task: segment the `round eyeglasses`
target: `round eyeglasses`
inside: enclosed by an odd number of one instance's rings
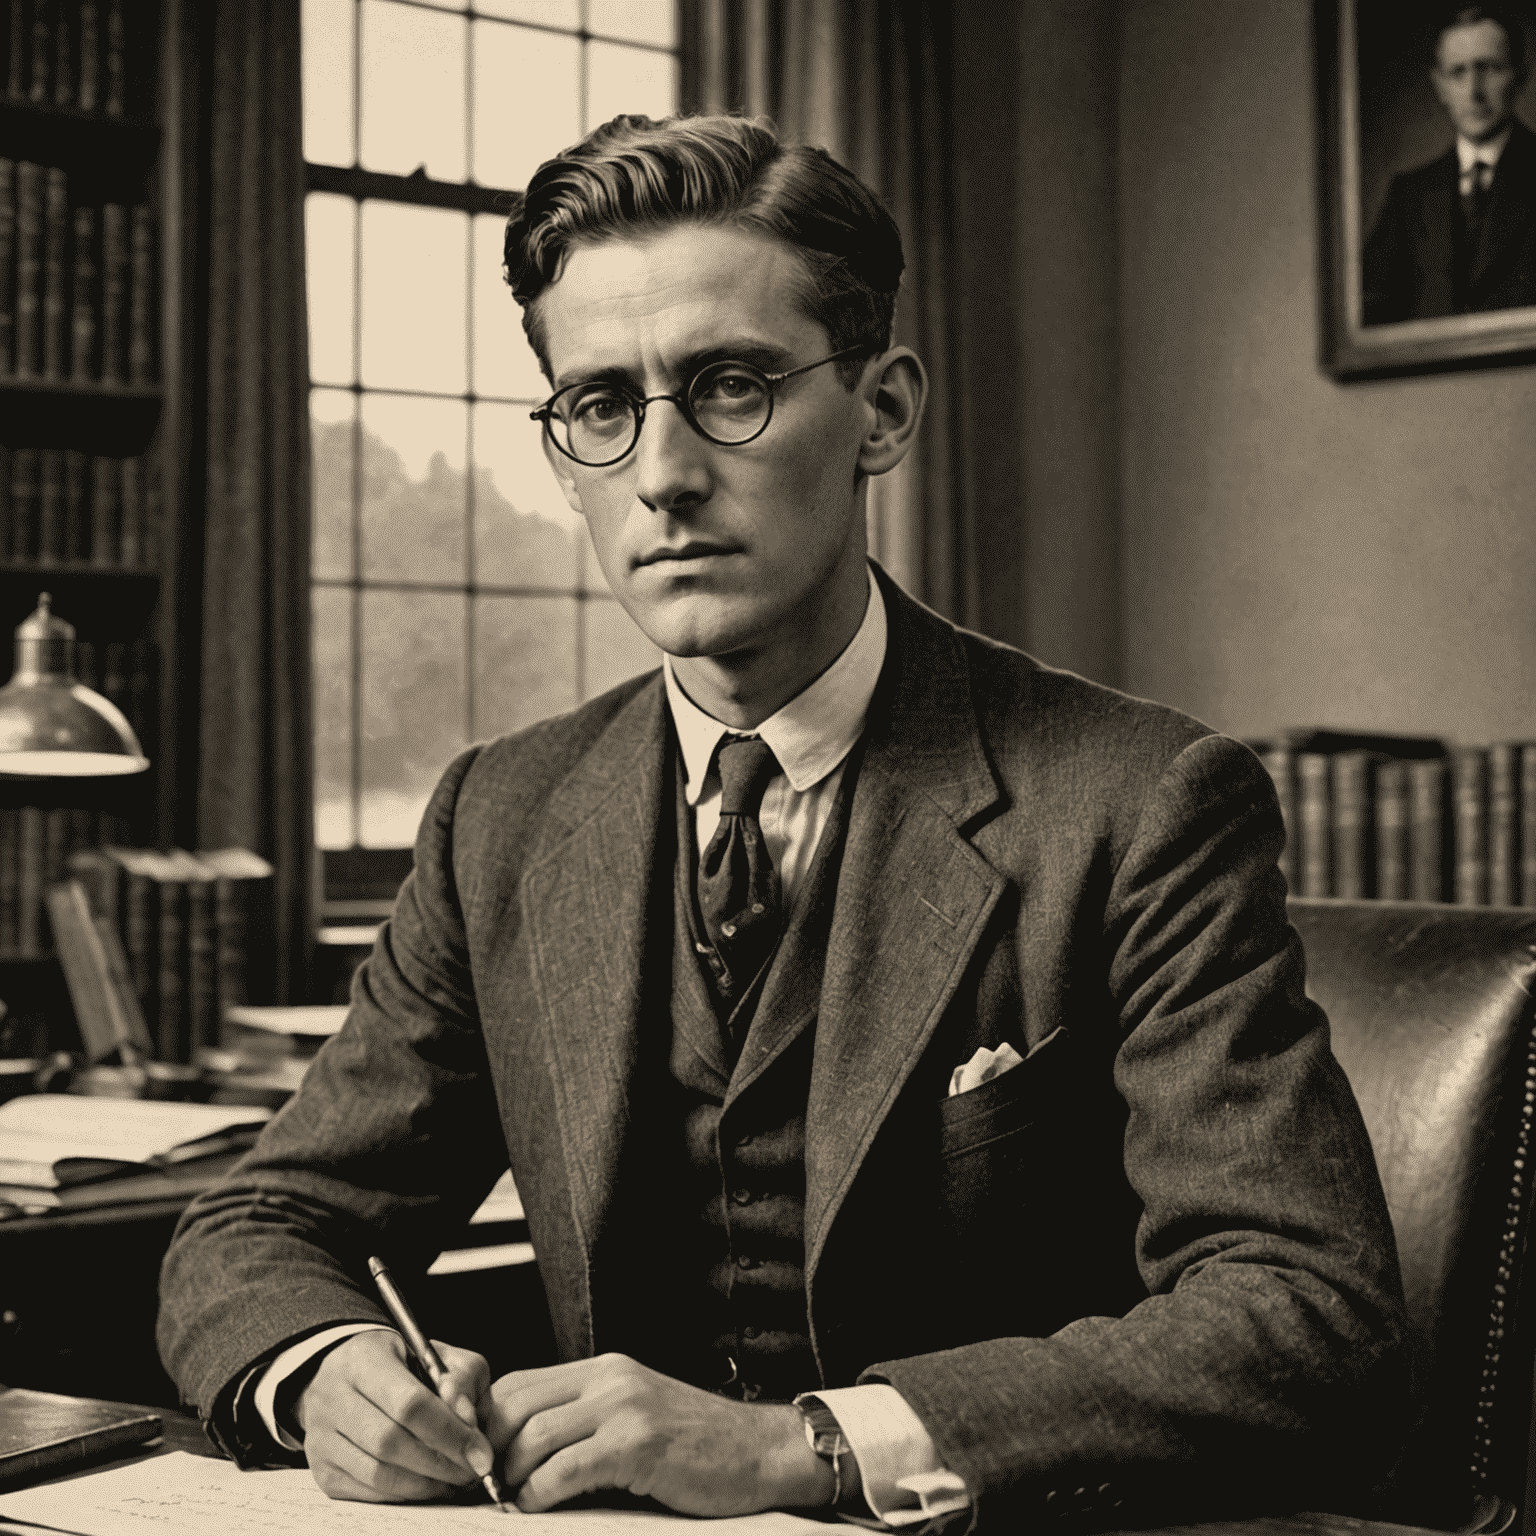
[[[607,467],[626,457],[638,440],[649,403],[672,401],[697,433],[719,446],[741,446],[761,436],[772,419],[776,387],[791,378],[830,363],[847,360],[873,350],[867,344],[845,349],[820,360],[784,372],[769,374],[748,363],[730,360],[711,363],[698,371],[683,392],[641,398],[617,383],[600,381],[577,383],[561,389],[529,416],[542,424],[551,442],[565,456],[587,467]]]

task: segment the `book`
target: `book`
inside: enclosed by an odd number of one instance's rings
[[[82,882],[72,879],[49,887],[47,901],[54,942],[61,962],[88,1062],[97,1063],[118,1052],[128,1059],[135,1055],[146,1057],[154,1047],[125,973],[121,979],[114,971]]]
[[[74,851],[67,860],[67,871],[85,887],[91,913],[109,922],[116,929],[119,918],[119,899],[122,876],[121,866],[101,849],[85,847]]]
[[[1300,830],[1299,860],[1301,880],[1300,894],[1305,897],[1325,897],[1333,895],[1332,874],[1332,815],[1330,787],[1330,758],[1324,754],[1299,753],[1295,756],[1298,784],[1298,819]]]
[[[134,641],[128,652],[128,688],[126,713],[137,737],[149,757],[154,756],[156,650],[153,640],[142,636]]]
[[[47,169],[44,213],[42,287],[43,377],[57,382],[67,377],[68,266],[67,262],[70,230],[67,178],[65,171],[55,166]]]
[[[62,552],[65,560],[82,560],[88,552],[90,522],[88,489],[89,481],[89,461],[85,453],[77,449],[65,449],[63,453],[64,488],[63,503]]]
[[[106,36],[103,67],[103,109],[108,116],[122,117],[126,109],[126,73],[124,17],[122,0],[106,0]]]
[[[1445,895],[1444,863],[1445,859],[1445,762],[1438,758],[1409,763],[1409,790],[1410,898],[1416,901],[1441,902]]]
[[[1497,906],[1519,906],[1521,898],[1521,825],[1519,797],[1521,778],[1521,748],[1518,742],[1505,742],[1490,746],[1488,754],[1488,903]]]
[[[1462,747],[1457,749],[1452,760],[1453,804],[1454,888],[1455,902],[1465,905],[1486,905],[1488,901],[1488,755],[1485,748]]]
[[[7,79],[7,94],[14,99],[23,99],[27,90],[27,34],[25,0],[10,0],[9,15],[9,45]]]
[[[38,451],[39,478],[37,560],[48,563],[56,562],[62,554],[64,511],[64,470],[62,450],[55,448],[45,448]]]
[[[206,1169],[203,1158],[139,1172],[130,1171],[107,1179],[50,1189],[21,1185],[0,1184],[0,1222],[17,1215],[41,1214],[46,1212],[91,1209],[175,1198],[182,1201],[216,1185],[227,1171],[222,1164]]]
[[[199,851],[195,858],[215,875],[214,917],[217,951],[217,1018],[227,1020],[233,1007],[250,1003],[250,979],[253,949],[262,971],[270,970],[270,882],[274,872],[271,863],[242,847]]]
[[[44,953],[43,915],[45,840],[44,811],[37,806],[24,806],[18,809],[18,934],[17,953],[26,957],[38,957]]]
[[[8,553],[10,558],[24,561],[34,558],[38,541],[39,501],[39,450],[29,447],[15,449],[12,454],[11,473],[10,517],[11,544]]]
[[[0,157],[0,377],[8,376],[14,369],[15,325],[15,302],[14,298],[16,251],[15,163],[10,158]]]
[[[1298,877],[1296,851],[1298,837],[1296,787],[1293,755],[1287,748],[1269,748],[1261,753],[1261,758],[1273,781],[1285,831],[1285,843],[1278,862],[1289,891],[1296,891]]]
[[[93,381],[96,340],[96,309],[95,212],[90,206],[80,206],[74,212],[74,255],[72,299],[71,354],[70,378],[75,382]]]
[[[1409,776],[1407,763],[1399,759],[1387,759],[1377,764],[1375,804],[1376,897],[1386,900],[1408,900],[1410,892],[1409,808]]]
[[[101,850],[120,865],[124,871],[121,889],[122,906],[120,927],[134,991],[152,1034],[158,1035],[158,940],[156,922],[158,898],[154,879],[147,870],[144,851],[109,844]]]
[[[1364,751],[1377,756],[1410,760],[1445,757],[1447,749],[1443,740],[1433,737],[1332,728],[1292,727],[1275,732],[1258,745],[1264,750],[1282,749],[1297,753],[1332,755],[1347,751]]]
[[[228,1149],[242,1140],[254,1140],[271,1113],[248,1107],[222,1107],[161,1101],[33,1093],[0,1105],[0,1183],[48,1189],[65,1187],[120,1173],[187,1161]]]
[[[1371,755],[1363,751],[1349,750],[1330,757],[1331,775],[1332,843],[1333,867],[1332,894],[1341,898],[1362,899],[1371,893],[1374,859],[1370,838],[1373,828],[1371,769]]]
[[[119,1447],[144,1444],[162,1433],[162,1419],[150,1410],[102,1400],[71,1397],[24,1388],[0,1388],[0,1478],[8,1481],[52,1468],[66,1467]]]
[[[127,568],[144,566],[144,506],[143,461],[136,456],[120,461],[120,505],[118,551],[119,563]]]
[[[79,33],[77,106],[85,112],[97,111],[100,103],[101,71],[100,39],[97,0],[80,0],[78,11]]]
[[[14,334],[15,342],[14,373],[21,378],[34,377],[40,373],[42,361],[41,321],[44,209],[44,167],[23,160],[16,165],[15,270]]]
[[[126,332],[130,262],[127,211],[122,205],[107,202],[101,209],[101,250],[100,377],[104,382],[127,383]]]
[[[98,455],[91,460],[92,486],[90,532],[90,559],[95,566],[108,566],[116,564],[117,550],[120,478],[117,460]]]
[[[19,824],[17,810],[0,808],[0,954],[11,956],[20,952],[19,926]]]
[[[57,16],[54,41],[55,47],[53,66],[53,100],[56,105],[62,107],[74,107],[77,91],[75,63],[70,26],[67,17],[61,11]]]
[[[142,386],[152,383],[155,376],[152,300],[155,285],[153,232],[151,208],[141,203],[132,209],[130,262],[128,352],[128,378],[133,385]]]
[[[29,96],[34,103],[48,102],[51,93],[51,70],[53,50],[54,24],[59,0],[33,0],[31,35],[31,67]]]

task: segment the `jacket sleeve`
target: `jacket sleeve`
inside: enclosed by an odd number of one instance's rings
[[[1330,1051],[1326,1018],[1305,996],[1301,943],[1285,918],[1285,886],[1275,864],[1284,837],[1272,785],[1252,753],[1225,738],[1207,736],[1180,752],[1143,804],[1135,833],[1115,872],[1101,919],[1108,988],[1119,1037],[1113,1080],[1128,1110],[1123,1165],[1143,1208],[1134,1243],[1147,1298],[1122,1317],[1084,1316],[1050,1337],[1009,1338],[877,1365],[860,1379],[890,1381],[908,1400],[989,1516],[1065,1515],[1078,1525],[1118,1526],[1261,1508],[1351,1507],[1385,1466],[1400,1425],[1407,1384],[1403,1307],[1395,1244],[1369,1142],[1350,1088]]]
[[[354,979],[350,1012],[341,1032],[322,1049],[298,1091],[222,1184],[194,1200],[181,1219],[162,1267],[158,1341],[166,1369],[222,1445],[240,1460],[258,1459],[262,1449],[232,1431],[235,1390],[254,1364],[273,1358],[286,1345],[331,1324],[352,1321],[387,1322],[367,1274],[366,1257],[376,1252],[404,1273],[421,1272],[482,1199],[508,1161],[486,1065],[453,873],[452,847],[455,801],[476,753],[473,748],[449,768],[425,812],[410,875],[369,959]]]

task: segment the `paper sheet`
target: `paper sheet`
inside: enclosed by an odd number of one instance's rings
[[[308,1470],[243,1472],[227,1461],[175,1452],[54,1485],[0,1495],[0,1521],[16,1520],[79,1536],[279,1536],[461,1536],[465,1533],[496,1533],[500,1536],[663,1536],[686,1528],[696,1536],[827,1536],[825,1523],[780,1512],[707,1521],[650,1512],[574,1510],[538,1515],[499,1511],[490,1505],[376,1505],[331,1500],[316,1487]]]

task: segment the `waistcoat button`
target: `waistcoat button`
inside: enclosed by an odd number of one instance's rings
[[[739,1254],[736,1259],[736,1263],[739,1269],[748,1270],[757,1268],[761,1261],[755,1257],[745,1254]]]
[[[752,1202],[754,1197],[751,1190],[743,1188],[739,1188],[731,1192],[731,1200],[738,1205],[746,1205]]]

